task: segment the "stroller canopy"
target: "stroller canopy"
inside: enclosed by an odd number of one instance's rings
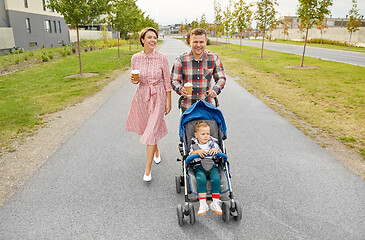
[[[200,100],[194,104],[183,113],[180,120],[180,125],[179,132],[180,140],[182,141],[186,123],[195,120],[215,120],[222,131],[223,133],[223,137],[225,140],[227,136],[226,133],[226,126],[225,121],[223,115],[219,109],[209,103],[206,102],[202,100]]]

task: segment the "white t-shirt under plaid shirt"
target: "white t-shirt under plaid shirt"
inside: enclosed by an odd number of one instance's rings
[[[193,84],[193,92],[192,97],[184,98],[182,102],[182,110],[184,111],[197,101],[200,100],[204,100],[212,104],[213,103],[211,98],[207,97],[206,93],[209,89],[213,89],[218,95],[224,87],[226,79],[223,66],[218,56],[212,53],[208,52],[203,53],[202,59],[195,59],[191,51],[186,53],[185,53],[176,59],[174,64],[172,68],[171,77],[171,83],[172,87],[177,93],[181,95],[180,91],[183,86],[187,81]],[[214,80],[212,87],[212,80]]]

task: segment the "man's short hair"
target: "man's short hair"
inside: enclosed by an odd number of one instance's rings
[[[208,123],[202,120],[198,122],[197,122],[194,129],[196,133],[200,128],[205,127],[210,127]]]
[[[206,32],[204,29],[200,28],[196,28],[191,31],[191,35],[205,35],[205,37],[207,37]]]
[[[148,31],[151,31],[155,33],[158,39],[158,32],[155,28],[151,27],[147,27],[147,28],[142,29],[139,37],[140,42],[143,47],[144,47],[144,45],[142,41],[142,38],[143,40],[145,36]]]

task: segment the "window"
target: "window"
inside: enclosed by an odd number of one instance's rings
[[[54,21],[54,33],[57,33],[57,30],[56,21]]]
[[[24,4],[25,8],[28,8],[28,1],[26,0],[24,0]]]
[[[61,25],[60,21],[58,21],[58,25],[59,33],[61,33]]]
[[[45,27],[45,31],[49,33],[52,33],[51,26],[51,21],[49,20],[45,20],[44,23]]]
[[[37,47],[37,42],[29,42],[29,47]]]
[[[24,19],[26,20],[26,28],[28,33],[31,33],[30,20],[29,18]]]
[[[43,10],[46,11],[46,0],[43,0]]]

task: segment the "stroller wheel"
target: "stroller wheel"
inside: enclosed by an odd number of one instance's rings
[[[224,222],[228,222],[230,218],[230,210],[229,203],[231,202],[227,201],[223,201],[222,204],[222,218]]]
[[[235,208],[237,215],[236,213],[236,217],[235,215],[234,218],[236,221],[240,221],[242,218],[242,209],[240,203],[237,201],[235,201]]]
[[[183,208],[181,204],[180,203],[177,207],[177,211],[178,223],[180,226],[183,226]]]
[[[195,216],[194,205],[191,203],[189,203],[188,206],[189,211],[190,223],[192,226],[195,222]]]
[[[177,193],[181,193],[181,185],[180,181],[181,177],[179,176],[175,176],[176,187],[176,191]]]

